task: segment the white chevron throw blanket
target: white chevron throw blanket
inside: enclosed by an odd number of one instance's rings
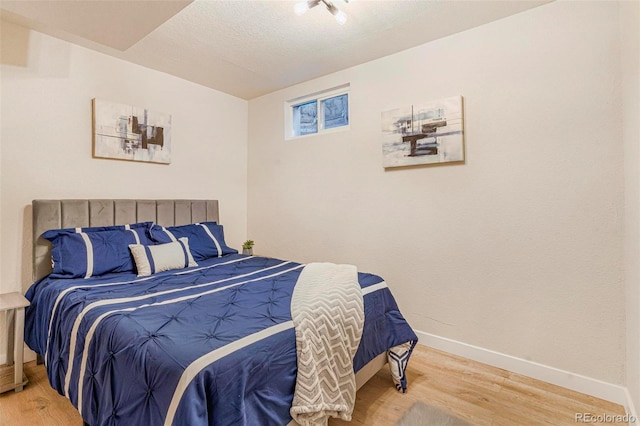
[[[329,263],[314,263],[306,265],[299,277],[293,292],[291,306],[292,319],[295,326],[298,370],[295,392],[290,414],[301,425],[327,425],[329,416],[350,421],[355,403],[356,385],[353,367],[353,359],[361,339],[364,321],[364,309],[362,292],[358,281],[356,267],[351,265],[337,265]]]

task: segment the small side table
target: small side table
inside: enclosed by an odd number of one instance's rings
[[[7,362],[6,366],[0,366],[0,394],[13,389],[17,392],[22,391],[24,386],[28,381],[23,373],[24,335],[24,321],[25,307],[30,305],[29,301],[19,292],[0,294],[0,312],[6,312],[7,322]]]

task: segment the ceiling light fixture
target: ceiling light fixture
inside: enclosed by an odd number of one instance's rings
[[[347,16],[344,12],[339,10],[331,1],[327,0],[305,0],[299,2],[295,4],[294,9],[294,13],[299,16],[303,15],[305,13],[310,9],[316,6],[321,3],[325,5],[328,11],[334,16],[336,20],[340,25],[344,25],[347,20]],[[343,0],[347,3],[348,3],[348,0]]]

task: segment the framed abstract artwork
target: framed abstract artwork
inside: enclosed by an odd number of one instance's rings
[[[438,100],[430,101],[382,112],[381,116],[382,126],[382,141],[383,167],[387,168],[464,161],[463,128],[463,108],[462,95]]]
[[[103,100],[93,99],[93,157],[147,162],[171,164],[171,115],[138,107]]]

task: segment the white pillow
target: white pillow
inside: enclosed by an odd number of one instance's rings
[[[189,249],[188,238],[183,237],[174,242],[156,245],[150,245],[130,244],[129,248],[132,254],[137,268],[138,276],[146,276],[163,271],[198,266],[193,257]]]

